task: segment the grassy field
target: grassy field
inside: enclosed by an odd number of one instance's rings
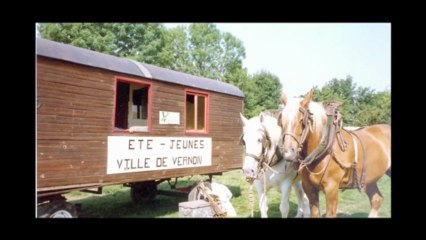
[[[129,188],[120,185],[104,187],[103,195],[96,195],[88,193],[76,192],[72,192],[65,195],[70,202],[76,204],[81,204],[80,218],[178,218],[178,206],[179,202],[187,201],[187,197],[182,197],[158,195],[154,201],[140,205],[134,205],[130,198]],[[223,174],[222,176],[214,176],[212,180],[227,185],[233,194],[231,201],[239,217],[244,218],[250,217],[250,210],[248,196],[249,185],[244,179],[241,170],[235,170]],[[368,216],[370,205],[366,195],[355,190],[348,190],[339,193],[338,217],[351,218],[363,218]],[[384,197],[384,201],[379,213],[379,217],[391,217],[391,180],[388,176],[384,176],[378,183],[380,191]],[[278,192],[274,190],[269,190],[268,195],[269,210],[268,213],[269,217],[276,218],[282,217],[279,210],[280,196]],[[296,214],[297,201],[294,193],[292,193],[290,199],[290,210],[289,217],[294,217]],[[178,181],[177,187],[185,187],[193,183],[193,179],[188,177],[182,178]],[[325,215],[325,201],[324,196],[321,192],[320,199],[320,205],[321,215]],[[167,182],[164,182],[159,185],[159,189],[169,190],[170,188]],[[254,217],[260,217],[260,213],[257,204],[257,195],[256,194],[255,212]]]

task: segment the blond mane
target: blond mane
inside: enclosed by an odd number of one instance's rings
[[[324,126],[326,123],[326,116],[325,111],[321,103],[311,101],[309,105],[309,110],[313,115],[312,114],[313,120],[313,133],[316,135],[320,135],[322,134],[322,130]],[[303,100],[300,98],[291,98],[287,103],[285,107],[282,112],[282,121],[284,125],[288,125],[291,121],[296,121],[293,119],[289,118],[290,116],[294,117],[298,113],[300,106],[300,102]]]

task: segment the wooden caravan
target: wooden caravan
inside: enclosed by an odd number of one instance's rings
[[[194,76],[123,58],[108,55],[44,39],[37,39],[36,85],[37,125],[36,131],[37,195],[39,203],[49,200],[51,204],[44,204],[37,216],[64,217],[74,216],[74,209],[61,198],[61,194],[71,191],[100,187],[113,184],[130,184],[132,199],[137,202],[141,199],[150,198],[158,182],[165,179],[198,174],[214,174],[242,167],[242,146],[238,144],[242,128],[239,122],[239,113],[243,111],[243,93],[236,87],[220,81]]]

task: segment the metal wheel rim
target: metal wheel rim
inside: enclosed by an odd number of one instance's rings
[[[72,218],[71,212],[70,214],[68,211],[62,210],[60,210],[55,212],[49,217],[52,218]]]

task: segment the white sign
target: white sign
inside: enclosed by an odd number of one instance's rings
[[[108,147],[107,170],[107,174],[150,171],[183,168],[188,168],[206,166],[211,166],[212,162],[212,142],[210,137],[140,137],[118,136],[108,136]]]
[[[159,124],[180,124],[180,114],[179,112],[175,112],[159,111]]]

